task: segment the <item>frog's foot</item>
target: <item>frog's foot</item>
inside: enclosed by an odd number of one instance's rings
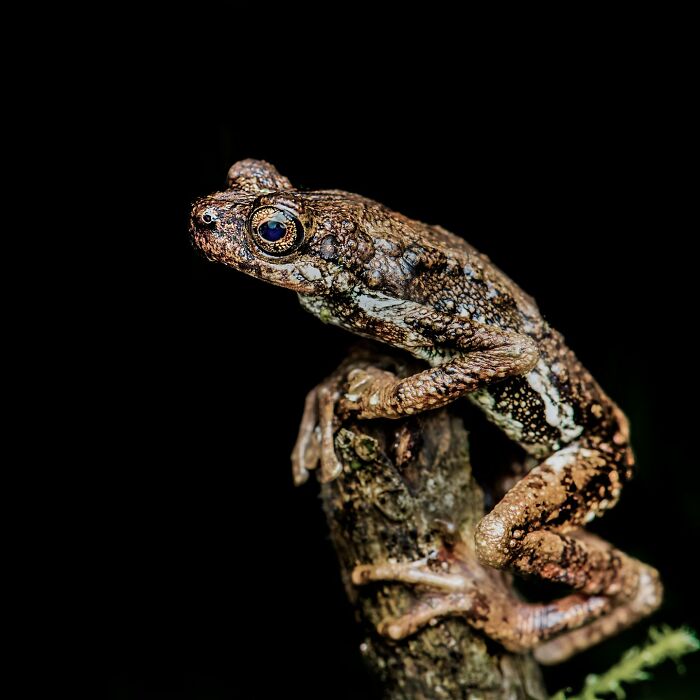
[[[653,612],[658,606],[663,592],[658,571],[642,563],[637,594],[632,599],[620,603],[600,619],[584,627],[562,635],[539,646],[535,651],[535,657],[539,663],[548,665],[560,663],[571,656],[596,644]]]
[[[341,402],[342,410],[348,413],[358,412],[361,417],[376,417],[381,415],[381,407],[385,403],[384,393],[396,385],[399,380],[394,373],[370,366],[350,370],[347,379],[347,386]]]
[[[337,411],[341,417],[351,414],[359,415],[364,399],[371,400],[368,392],[379,388],[378,382],[383,385],[394,385],[397,380],[396,375],[376,368],[364,361],[356,361],[351,364],[352,369],[343,368],[314,388],[306,397],[303,414],[297,439],[291,455],[293,477],[295,485],[300,485],[308,479],[309,471],[316,469],[320,465],[319,481],[325,483],[334,480],[342,471],[342,465],[335,452],[334,438],[339,422],[336,416]]]
[[[416,600],[402,616],[383,619],[377,627],[379,633],[397,640],[408,636],[441,617],[450,616],[462,616],[473,627],[480,630],[512,652],[524,652],[559,634],[565,633],[587,624],[610,612],[612,606],[609,597],[573,594],[550,603],[534,604],[521,602],[505,585],[501,577],[479,568],[475,562],[469,560],[447,564],[435,556],[414,562],[390,563],[357,566],[353,572],[352,579],[357,586],[376,581],[394,581],[419,585],[423,588],[416,589]]]
[[[340,396],[336,382],[327,381],[314,389],[307,395],[298,437],[291,455],[293,477],[295,485],[300,485],[308,479],[309,471],[315,469],[320,463],[320,473],[319,480],[323,483],[333,480],[342,472],[342,465],[336,456],[334,442],[335,426],[335,408]]]
[[[352,582],[357,585],[364,585],[377,581],[409,583],[423,587],[417,594],[417,598],[406,613],[398,617],[387,617],[377,625],[378,632],[384,636],[397,640],[408,636],[441,617],[467,613],[475,608],[474,583],[462,573],[450,573],[448,563],[439,560],[439,556],[435,553],[425,558],[411,562],[387,562],[370,565],[356,566],[352,573]]]

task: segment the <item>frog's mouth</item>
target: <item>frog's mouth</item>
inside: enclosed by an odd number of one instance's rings
[[[267,260],[254,255],[246,244],[245,230],[234,235],[228,232],[219,232],[199,226],[193,221],[190,227],[190,234],[193,245],[209,260],[220,263],[260,280],[291,290],[300,294],[324,294],[330,286],[328,275],[321,272],[315,264],[311,256],[297,255],[287,262],[276,259]]]

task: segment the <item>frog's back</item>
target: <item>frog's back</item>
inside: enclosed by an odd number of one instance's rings
[[[340,252],[339,262],[350,270],[367,286],[394,296],[429,306],[442,313],[467,317],[482,323],[535,336],[542,335],[545,325],[534,301],[484,255],[462,238],[438,226],[433,226],[411,219],[376,202],[357,195],[332,190],[307,193],[308,201],[325,212],[318,225],[332,233]]]
[[[442,228],[415,221],[364,198],[353,198],[353,220],[357,223],[352,232],[355,246],[354,272],[370,287],[377,287],[398,297],[429,306],[441,313],[528,335],[538,343],[540,362],[527,374],[492,384],[468,397],[529,453],[539,458],[545,457],[589,432],[605,434],[599,427],[609,423],[612,432],[618,428],[620,412],[564,342],[564,338],[544,321],[534,300],[484,255],[462,238]],[[340,198],[341,193],[327,193]],[[346,198],[341,206],[349,205]]]

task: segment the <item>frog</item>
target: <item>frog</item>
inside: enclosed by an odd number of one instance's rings
[[[584,526],[616,505],[635,468],[628,420],[544,317],[534,299],[463,238],[439,226],[421,223],[363,196],[339,190],[299,190],[271,164],[249,158],[230,166],[226,189],[198,199],[192,206],[190,225],[192,242],[207,258],[296,293],[303,308],[323,321],[413,356],[426,368],[403,378],[381,367],[358,367],[348,374],[346,383],[321,384],[307,396],[298,440],[291,455],[295,482],[302,484],[317,465],[321,481],[331,481],[343,470],[333,446],[336,412],[362,420],[402,419],[467,399],[528,455],[529,468],[478,523],[472,543],[464,543],[465,562],[471,551],[484,567],[567,586],[571,592],[549,603],[524,603],[491,588],[493,604],[488,605],[489,577],[482,578],[478,587],[452,551],[450,565],[436,567],[432,561],[358,563],[351,577],[354,585],[398,581],[428,591],[413,609],[381,623],[380,633],[401,640],[439,616],[462,615],[512,652],[534,651],[540,663],[558,663],[633,624],[659,608],[663,590],[658,571],[585,530]]]

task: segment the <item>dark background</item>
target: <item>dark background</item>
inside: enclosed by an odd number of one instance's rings
[[[605,670],[629,646],[643,642],[649,622],[699,626],[695,566],[699,539],[697,451],[691,444],[696,418],[690,381],[697,353],[686,338],[697,314],[687,310],[695,292],[695,262],[687,257],[686,240],[695,233],[684,217],[691,190],[685,175],[684,92],[650,65],[637,71],[580,68],[544,75],[524,74],[484,92],[469,83],[460,97],[425,78],[418,96],[411,77],[368,93],[349,72],[341,90],[318,94],[312,81],[299,85],[274,83],[270,91],[231,85],[235,100],[224,100],[227,84],[199,79],[182,88],[158,118],[145,115],[137,102],[126,131],[116,125],[102,144],[107,161],[125,164],[118,178],[129,193],[126,222],[115,234],[110,262],[92,260],[91,274],[103,280],[110,364],[100,369],[100,394],[115,396],[113,417],[95,433],[103,445],[95,488],[96,546],[102,560],[95,646],[111,698],[175,699],[266,698],[285,693],[342,700],[379,697],[357,651],[360,637],[340,584],[314,481],[294,489],[288,462],[306,392],[337,365],[353,338],[303,313],[294,295],[204,260],[190,246],[187,231],[188,206],[195,197],[222,188],[229,164],[246,157],[268,159],[298,187],[344,189],[372,197],[414,218],[441,225],[467,238],[536,298],[546,316],[631,419],[639,474],[615,509],[591,527],[624,550],[659,568],[666,586],[665,606],[652,619],[559,667],[545,670],[550,691],[581,683],[587,673]],[[629,698],[690,698],[698,691],[698,664],[690,661],[687,675],[677,676],[672,663],[658,669],[655,682],[630,688]]]

